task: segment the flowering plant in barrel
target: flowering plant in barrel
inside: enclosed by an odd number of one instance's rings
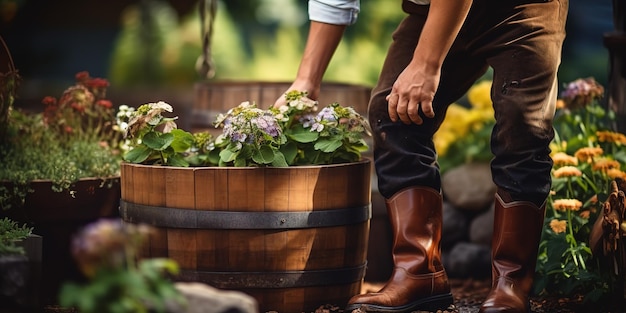
[[[172,106],[163,102],[144,104],[131,114],[125,126],[131,149],[123,157],[128,163],[157,164],[175,166],[231,166],[240,167],[269,166],[282,167],[296,165],[332,164],[358,161],[368,146],[362,137],[369,133],[369,127],[365,119],[352,108],[333,103],[325,107],[317,113],[317,102],[306,97],[306,92],[292,91],[285,94],[287,104],[280,108],[260,109],[254,102],[244,102],[217,117],[215,125],[223,130],[216,138],[205,132],[193,134],[177,128],[175,123],[176,117],[167,117],[163,115],[172,112]]]
[[[51,180],[53,191],[65,191],[72,192],[72,185],[80,179],[88,177],[101,178],[119,175],[121,156],[119,144],[123,134],[117,129],[115,111],[110,100],[106,99],[106,91],[109,84],[106,79],[91,77],[87,71],[76,73],[75,84],[67,88],[58,99],[49,95],[42,100],[43,108],[40,112],[29,112],[9,107],[5,135],[0,142],[0,163],[4,165],[0,170],[0,181],[10,184],[0,184],[0,206],[4,209],[21,206],[31,189],[30,183],[36,180]]]
[[[603,300],[612,290],[613,282],[612,267],[602,264],[601,257],[592,253],[589,240],[590,233],[595,221],[601,216],[604,202],[608,199],[612,180],[626,179],[626,135],[611,130],[612,112],[604,109],[600,103],[605,89],[592,78],[575,80],[566,85],[557,104],[558,108],[554,123],[556,135],[551,147],[554,164],[552,173],[553,185],[547,204],[544,232],[540,246],[535,289],[540,295],[569,296],[580,296],[590,303],[607,303]]]

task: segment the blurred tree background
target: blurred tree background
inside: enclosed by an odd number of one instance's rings
[[[202,53],[201,26],[197,0],[121,0],[99,1],[64,0],[49,1],[39,0],[0,0],[0,34],[7,42],[14,56],[15,63],[28,85],[27,92],[36,92],[40,86],[67,85],[77,71],[87,70],[94,76],[109,78],[113,86],[128,88],[138,86],[178,86],[183,88],[201,80],[195,68],[197,60]],[[215,80],[274,81],[289,81],[295,76],[308,28],[307,1],[301,0],[219,0],[212,41],[212,54],[215,65]],[[373,1],[363,0],[358,22],[348,28],[346,35],[330,65],[324,80],[373,86],[375,82],[394,28],[403,16],[399,1]],[[612,29],[611,0],[577,0],[570,2],[567,37],[559,77],[563,83],[581,77],[593,76],[605,86],[608,74],[608,52],[602,44],[602,35]]]

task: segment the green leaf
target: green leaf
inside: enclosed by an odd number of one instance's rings
[[[175,152],[179,153],[184,152],[190,149],[194,142],[194,138],[192,134],[183,130],[179,129],[172,129],[171,134],[175,137],[171,145]]]
[[[178,154],[175,154],[168,157],[167,161],[167,165],[174,166],[183,167],[187,167],[190,165],[189,164],[184,158],[184,157]]]
[[[234,161],[238,154],[239,153],[234,153],[234,152],[228,149],[224,149],[219,153],[220,159],[222,162],[226,162],[226,163]]]
[[[288,164],[293,164],[298,152],[297,145],[295,142],[291,141],[287,142],[287,143],[280,147],[280,152],[282,153],[283,157]]]
[[[268,164],[272,163],[275,157],[275,150],[268,146],[262,146],[252,154],[252,159],[255,163],[260,164]]]
[[[209,163],[214,164],[219,164],[220,160],[220,150],[216,149],[212,150],[211,150],[208,155],[208,159]]]
[[[331,139],[321,139],[315,143],[314,147],[316,148],[314,149],[320,150],[327,153],[333,152],[340,147],[341,147],[342,143],[340,139],[338,140],[334,138],[329,138]]]
[[[153,132],[148,132],[143,138],[141,142],[150,148],[154,150],[160,151],[164,150],[170,146],[174,139],[174,135],[170,133],[160,134]]]
[[[289,138],[297,142],[304,143],[308,143],[316,141],[319,137],[319,133],[303,127],[300,123],[291,129],[288,135]]]
[[[272,162],[271,165],[275,167],[285,167],[289,166],[289,165],[285,159],[285,156],[280,151],[276,151],[276,153]]]
[[[133,163],[140,163],[144,161],[150,156],[153,151],[153,150],[146,146],[142,144],[141,144],[129,151],[124,155],[124,160]]]

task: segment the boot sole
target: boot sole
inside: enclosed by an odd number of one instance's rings
[[[408,313],[419,310],[433,311],[446,309],[453,304],[453,298],[451,293],[445,294],[437,295],[421,299],[402,306],[386,306],[363,303],[358,303],[347,305],[345,311],[348,313],[358,309],[362,312],[394,313]]]

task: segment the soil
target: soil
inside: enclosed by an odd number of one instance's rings
[[[412,312],[415,313],[475,313],[479,311],[480,306],[490,290],[490,280],[476,280],[470,279],[468,280],[450,280],[454,300],[454,304],[447,309],[434,312],[420,311]],[[588,312],[590,311],[581,309],[581,299],[572,299],[563,298],[559,299],[531,299],[531,308],[533,313],[573,313]],[[314,313],[347,313],[341,308],[331,305],[324,305],[317,309]],[[377,283],[365,282],[361,292],[377,292],[383,285],[383,283]]]
[[[434,312],[420,311],[412,312],[415,313],[477,313],[483,300],[485,299],[490,289],[490,280],[476,280],[472,279],[464,280],[455,279],[450,281],[454,300],[454,304],[447,309]],[[532,313],[582,313],[593,312],[593,309],[587,308],[583,306],[581,297],[572,299],[568,298],[540,299],[533,298],[531,301],[531,307]],[[316,311],[310,313],[348,313],[341,307],[331,304],[326,304],[320,306]],[[364,282],[361,292],[376,292],[385,284],[383,283]],[[78,313],[77,310],[49,306],[45,308],[44,313]],[[271,311],[265,313],[280,313]],[[617,310],[613,313],[620,313]]]

